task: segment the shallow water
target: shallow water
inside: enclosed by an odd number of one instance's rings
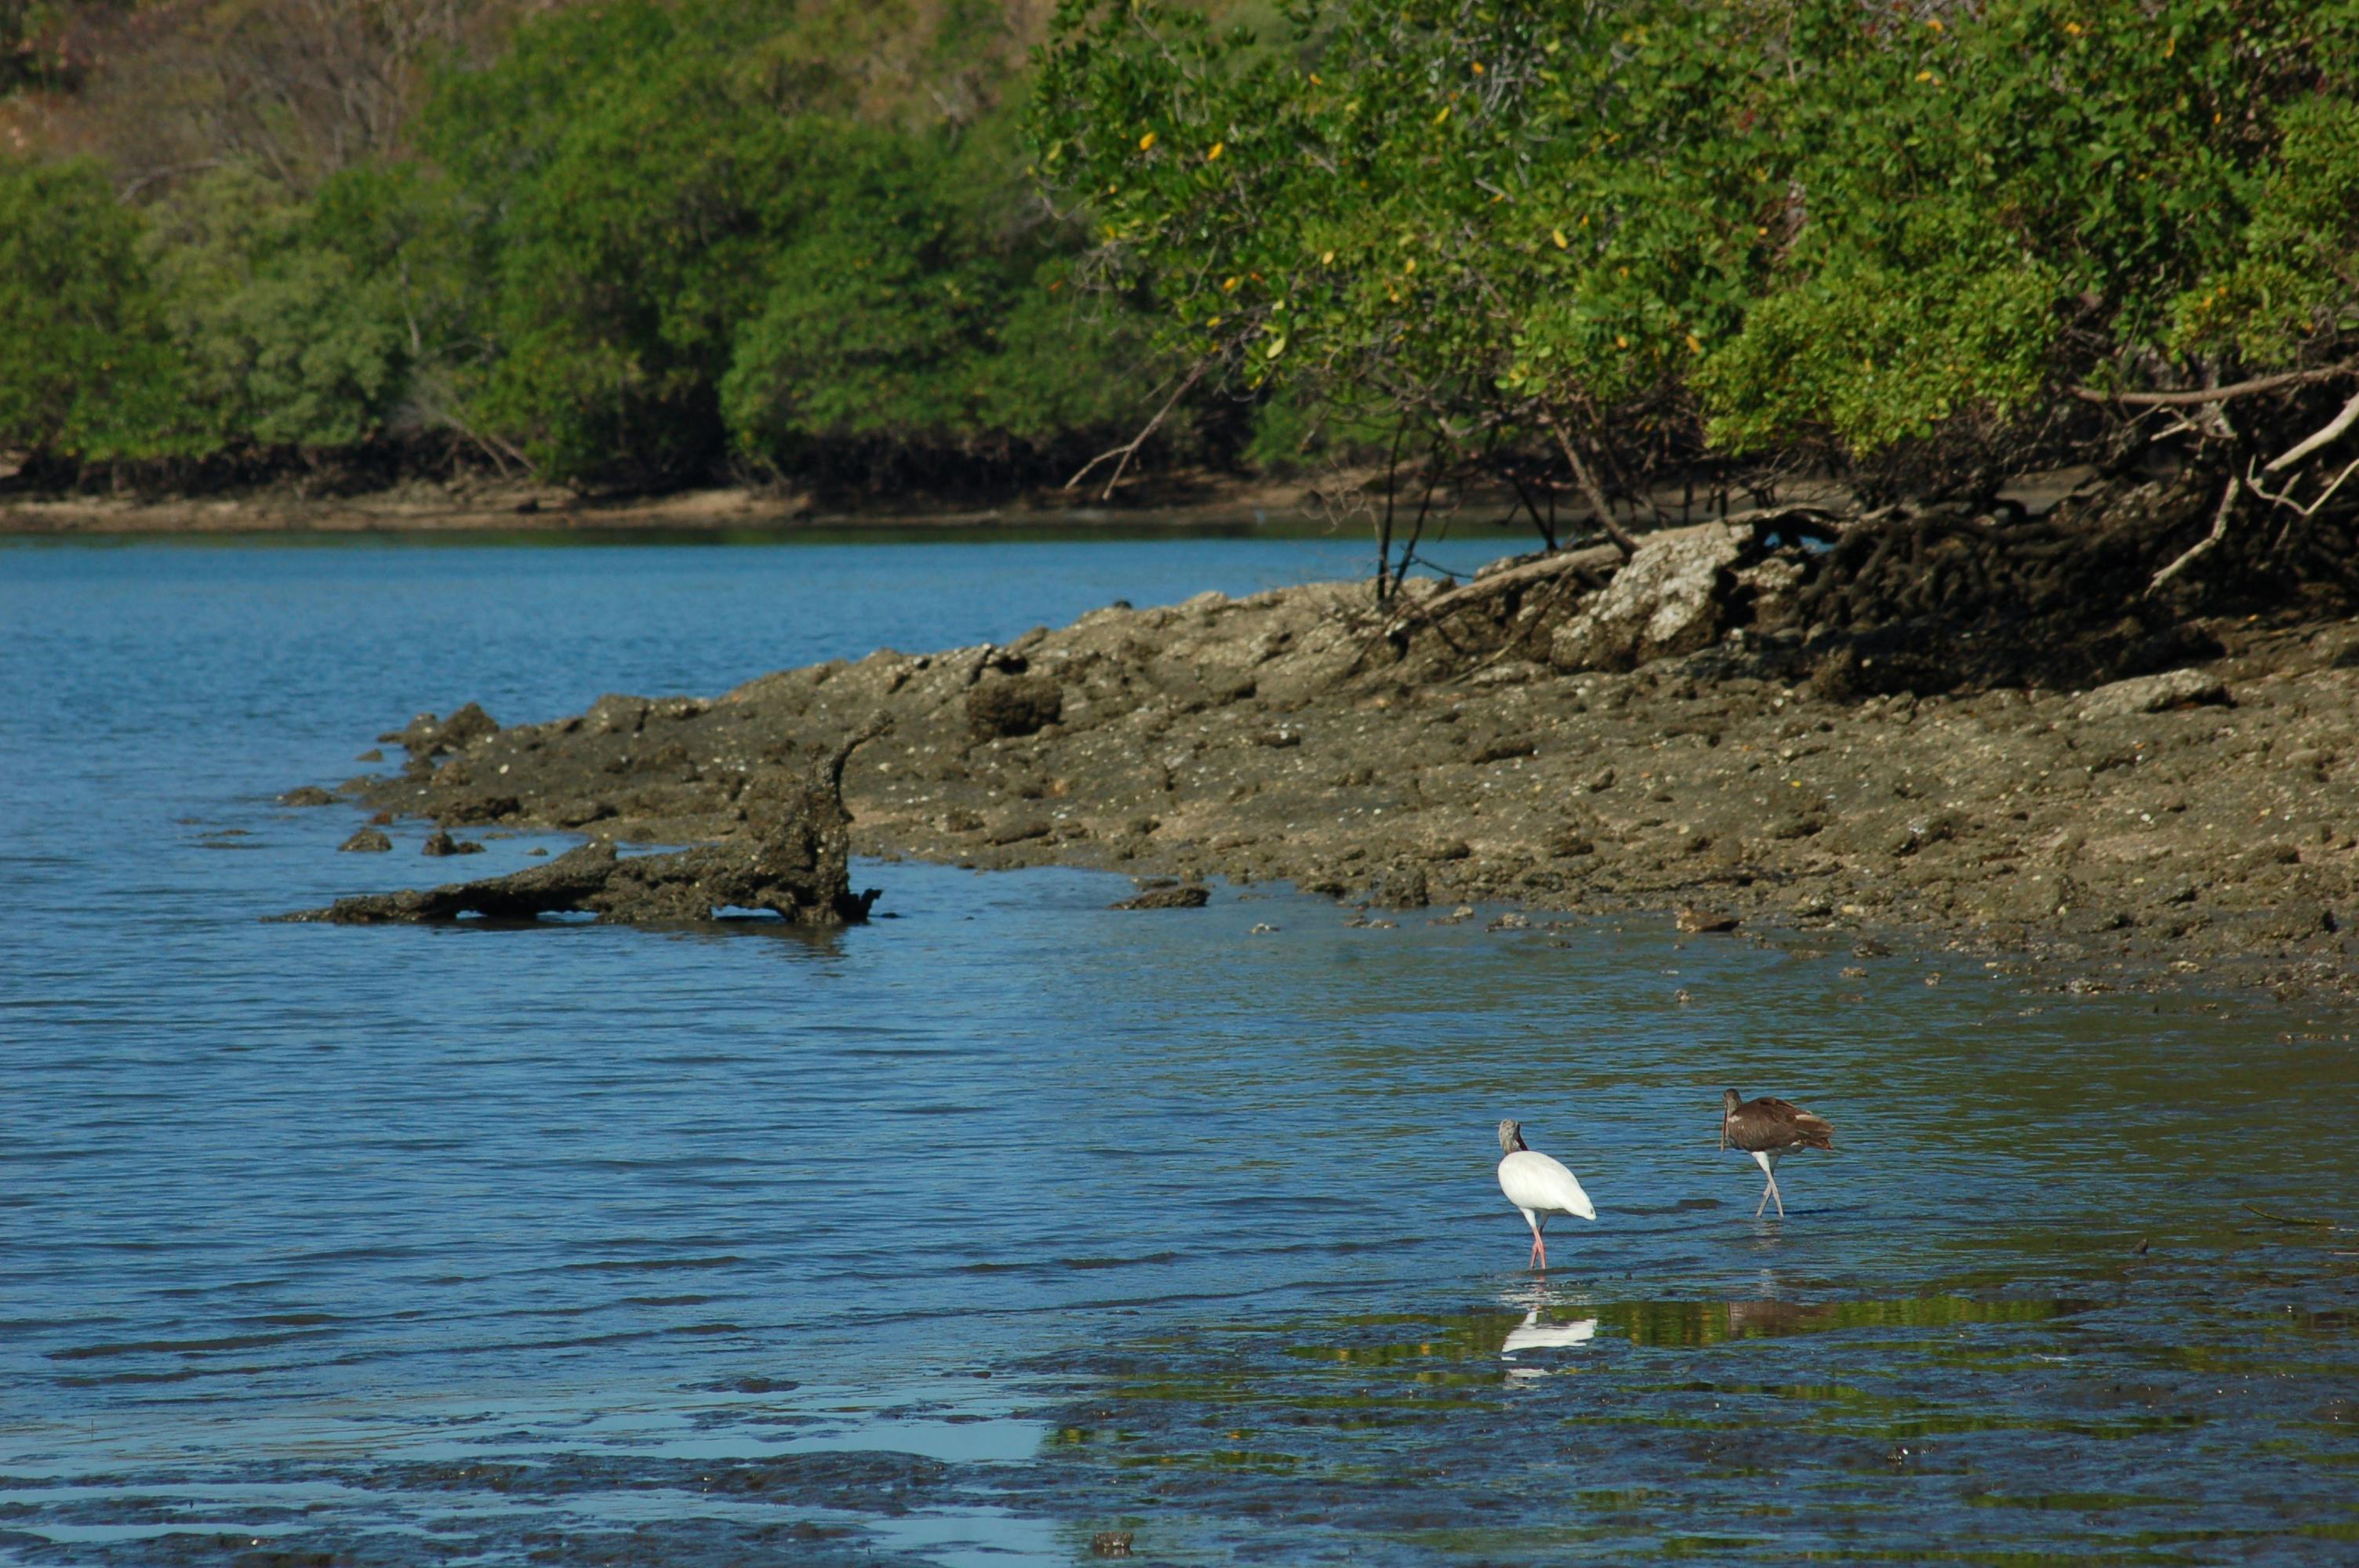
[[[791,662],[1005,638],[1108,600],[1249,589],[1358,568],[1356,545],[1247,538],[585,547],[400,544],[0,546],[0,1561],[226,1562],[1072,1563],[1110,1530],[1154,1562],[1515,1563],[1756,1557],[1992,1562],[2339,1563],[2359,1552],[2359,1236],[2256,1214],[2355,1222],[2352,1023],[2244,998],[2056,997],[1952,959],[1676,937],[1665,923],[1486,933],[1481,922],[1352,930],[1327,903],[1245,888],[1192,914],[1111,914],[1114,878],[870,864],[886,919],[850,932],[350,929],[259,925],[257,915],[448,873],[401,827],[394,856],[336,856],[352,812],[277,806],[277,790],[352,772],[351,754],[416,709],[479,698],[504,721],[574,712],[604,690],[709,692]],[[1713,1144],[1720,1088],[1789,1093],[1836,1121],[1840,1152],[1786,1162],[1787,1221],[1751,1219],[1758,1175]],[[1502,1114],[1582,1173],[1600,1220],[1559,1223],[1543,1278],[1490,1173]],[[462,869],[500,871],[551,838],[514,838]]]

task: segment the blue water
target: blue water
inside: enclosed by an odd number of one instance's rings
[[[906,861],[859,867],[886,919],[840,933],[290,927],[259,918],[354,891],[442,880],[402,826],[395,856],[337,856],[353,813],[275,804],[290,784],[342,779],[378,731],[473,698],[511,723],[577,711],[605,691],[710,693],[798,662],[1006,639],[1121,597],[1143,603],[1357,572],[1356,542],[1238,538],[572,547],[409,543],[0,546],[0,1562],[713,1562],[1073,1563],[1108,1529],[1165,1563],[1629,1561],[1658,1556],[2337,1563],[2359,1548],[2359,1235],[2264,1216],[2355,1223],[2351,1022],[2246,998],[2063,997],[1929,951],[1860,963],[1846,949],[1681,939],[1658,922],[1490,933],[1480,923],[1355,930],[1325,901],[1232,890],[1195,914],[1111,914],[1126,881],[1073,871],[978,874]],[[1758,1176],[1712,1139],[1723,1085],[1790,1094],[1836,1120],[1840,1153],[1782,1167],[1789,1219],[1752,1221]],[[1544,1279],[1491,1177],[1502,1114],[1582,1173],[1601,1217],[1558,1224]],[[563,838],[516,837],[465,868],[498,871]]]

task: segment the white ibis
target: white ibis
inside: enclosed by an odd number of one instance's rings
[[[1724,1091],[1721,1149],[1734,1148],[1749,1153],[1763,1170],[1768,1180],[1754,1219],[1775,1199],[1779,1218],[1783,1218],[1782,1198],[1775,1180],[1775,1164],[1782,1155],[1801,1149],[1832,1150],[1833,1127],[1825,1119],[1780,1098],[1767,1096],[1744,1102],[1734,1088]]]
[[[1509,1202],[1520,1210],[1532,1233],[1533,1244],[1528,1266],[1546,1269],[1547,1260],[1543,1232],[1550,1216],[1566,1213],[1593,1221],[1595,1217],[1594,1206],[1571,1172],[1556,1159],[1529,1150],[1522,1136],[1519,1122],[1504,1119],[1497,1127],[1503,1154],[1497,1172],[1500,1187]]]

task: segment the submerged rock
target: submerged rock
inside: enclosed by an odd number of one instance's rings
[[[1202,907],[1209,902],[1210,890],[1202,885],[1185,884],[1174,886],[1153,888],[1108,906],[1116,911],[1137,911],[1193,908]]]

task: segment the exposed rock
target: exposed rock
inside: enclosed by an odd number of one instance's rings
[[[2110,683],[2089,692],[2078,714],[2083,723],[2160,712],[2172,708],[2229,703],[2227,687],[2219,677],[2196,669],[2180,669]]]
[[[1726,912],[1708,910],[1692,905],[1680,907],[1676,919],[1677,927],[1681,933],[1693,934],[1718,933],[1734,930],[1741,923],[1738,917]]]
[[[966,711],[971,731],[977,740],[1031,735],[1058,719],[1062,712],[1063,694],[1057,681],[1048,676],[1029,674],[984,678],[966,697]]]
[[[1807,574],[1803,563],[1786,555],[1773,555],[1732,573],[1736,587],[1751,597],[1753,626],[1763,631],[1781,631],[1795,626],[1800,618],[1799,593]]]
[[[1199,884],[1183,885],[1152,888],[1108,906],[1114,910],[1136,911],[1194,908],[1203,907],[1210,900],[1210,889]]]
[[[377,827],[364,827],[356,831],[339,847],[341,852],[386,852],[392,849],[392,842],[389,837]]]
[[[447,830],[439,829],[427,838],[420,847],[420,854],[429,857],[443,857],[484,853],[485,849],[480,842],[455,839]]]
[[[547,913],[588,912],[605,921],[669,923],[705,921],[730,910],[767,911],[799,925],[834,925],[864,919],[876,892],[852,892],[849,883],[849,818],[842,805],[842,773],[852,750],[882,730],[881,720],[856,733],[811,768],[768,768],[738,782],[734,797],[743,829],[728,841],[672,852],[623,858],[610,840],[592,841],[539,866],[502,877],[424,890],[340,899],[333,906],[281,918],[353,924],[440,921],[473,914],[497,919],[528,919]]]
[[[283,793],[277,797],[278,805],[306,807],[336,805],[337,796],[326,789],[313,785],[304,785]]]
[[[1384,870],[1369,885],[1369,902],[1396,909],[1425,908],[1432,902],[1429,879],[1423,867],[1411,862],[1403,862]]]
[[[1556,631],[1550,644],[1550,661],[1559,670],[1624,669],[1661,657],[1696,651],[1716,641],[1723,629],[1728,573],[1742,553],[1744,540],[1737,531],[1713,524],[1651,537],[1579,614]]]
[[[430,712],[418,715],[402,730],[379,735],[379,741],[402,745],[414,763],[446,753],[457,752],[498,732],[500,728],[478,704],[471,701],[442,720]]]
[[[842,783],[863,851],[999,868],[1059,863],[1198,881],[1212,872],[1400,908],[1521,905],[1603,915],[1696,905],[1766,927],[1840,923],[1834,950],[1906,931],[1989,958],[2015,951],[2110,975],[2114,965],[2202,960],[2206,984],[2237,984],[2234,963],[2303,964],[2302,983],[2359,989],[2359,655],[2346,625],[2206,619],[2224,647],[2212,669],[2238,708],[2162,709],[2091,728],[2079,718],[2113,653],[2154,626],[2105,626],[2095,652],[2049,658],[2011,622],[1944,640],[1940,622],[1875,621],[1909,549],[1970,544],[1877,526],[1819,557],[1801,587],[1809,634],[1764,631],[1759,616],[1777,585],[1743,557],[1720,586],[1727,622],[1748,633],[1627,674],[1591,671],[1491,684],[1481,680],[1582,613],[1579,574],[1527,579],[1461,606],[1444,626],[1411,615],[1441,591],[1415,577],[1381,608],[1365,584],[1310,584],[1189,610],[1109,608],[1010,647],[879,654],[764,676],[715,700],[613,697],[579,718],[499,730],[357,790],[363,805],[451,829],[585,827],[622,844],[746,844],[764,778],[801,774],[872,713],[895,716],[893,742],[861,751]],[[969,696],[1029,679],[1057,687],[1059,719],[1028,736],[975,743]],[[2038,556],[1983,552],[1991,568],[2053,574]],[[2022,665],[2040,679],[1992,686],[1980,672]],[[1848,668],[1822,690],[1810,676],[1836,650]]]

